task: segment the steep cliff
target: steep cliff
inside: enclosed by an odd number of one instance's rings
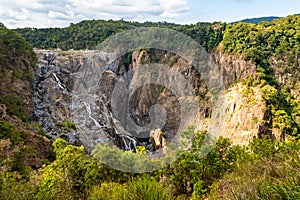
[[[33,78],[36,65],[36,56],[33,50],[31,45],[24,40],[20,35],[6,28],[0,24],[0,67],[1,65],[0,74],[0,103],[7,104],[8,112],[22,118],[23,122],[28,120],[28,116],[33,110],[33,105],[31,99],[31,82]],[[18,111],[11,106],[19,106],[20,108]],[[22,105],[16,105],[18,104],[24,104]]]
[[[32,114],[34,110],[34,105],[32,99],[32,89],[31,85],[36,67],[36,56],[31,45],[26,42],[19,34],[7,29],[0,23],[0,103],[0,172],[17,171],[24,175],[28,175],[30,168],[38,168],[53,159],[51,152],[52,150],[51,141],[44,136],[44,132],[40,125],[34,122],[30,123]]]
[[[98,142],[102,143],[111,141],[116,144],[121,148],[126,149],[127,142],[131,142],[128,137],[136,131],[129,128],[124,130],[111,111],[111,97],[116,84],[126,72],[140,67],[147,64],[156,63],[162,64],[173,71],[179,71],[192,86],[199,102],[200,116],[196,125],[200,130],[207,130],[210,125],[211,110],[210,93],[200,73],[195,70],[184,58],[169,52],[151,49],[133,51],[128,62],[124,63],[121,59],[116,63],[108,68],[101,74],[99,74],[99,88],[97,94],[104,100],[98,100],[98,114],[92,118],[100,124],[106,124],[101,130],[101,134],[98,133],[81,136],[75,128],[75,125],[68,128],[68,123],[74,123],[74,116],[71,115],[72,99],[73,79],[77,72],[87,64],[87,55],[82,51],[57,52],[43,51],[38,52],[39,58],[39,66],[34,83],[35,117],[42,125],[46,130],[47,134],[52,137],[63,137],[71,142],[78,143],[83,142],[89,150]],[[212,54],[212,56],[219,67],[226,88],[225,95],[225,100],[220,107],[225,107],[225,118],[221,135],[230,138],[236,143],[244,144],[248,142],[254,137],[261,135],[261,128],[264,127],[264,118],[266,110],[266,103],[263,99],[261,89],[255,85],[254,87],[247,85],[247,80],[252,79],[256,79],[256,66],[249,61],[245,61],[242,57],[237,57],[225,54],[219,51]],[[172,91],[162,85],[148,84],[136,90],[130,98],[128,111],[131,118],[135,124],[141,127],[146,126],[151,123],[150,115],[152,106],[158,104],[165,108],[166,115],[166,124],[152,129],[161,128],[166,139],[172,139],[179,127],[181,122],[181,113],[179,101]],[[148,148],[153,145],[148,138],[137,138],[136,145],[150,145]],[[95,144],[85,144],[86,141],[90,141],[92,137]],[[85,106],[81,112],[87,112]],[[127,139],[122,138],[124,133]],[[87,118],[92,117],[88,113]],[[77,128],[82,126],[76,124]],[[91,51],[85,53],[93,53]],[[97,59],[91,62],[96,62]]]

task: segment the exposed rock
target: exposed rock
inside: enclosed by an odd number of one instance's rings
[[[244,57],[239,57],[223,53],[220,51],[216,51],[216,52],[212,54],[213,58],[218,66],[219,64],[222,75],[224,84],[227,89],[234,81],[244,78],[246,78],[249,76],[256,77],[256,65],[250,61],[245,61]]]
[[[279,59],[274,57],[270,57],[269,61],[271,65],[274,70],[274,74],[275,78],[280,84],[284,85],[288,85],[291,89],[291,93],[293,97],[299,101],[300,101],[300,82],[299,84],[300,76],[300,58],[299,58],[291,63],[290,59],[285,56],[283,58]]]
[[[79,120],[92,122],[89,125],[91,129],[88,136],[83,136],[90,141],[84,145],[90,150],[95,144],[113,143],[125,150],[133,150],[140,144],[147,146],[147,141],[154,145],[152,150],[156,150],[164,146],[165,141],[171,140],[181,123],[181,111],[179,101],[173,91],[164,86],[153,84],[145,84],[135,90],[128,99],[129,105],[125,118],[130,117],[137,126],[144,127],[151,123],[151,116],[151,107],[158,105],[163,106],[166,116],[166,123],[160,127],[164,134],[163,138],[160,131],[146,133],[150,136],[143,138],[135,138],[134,130],[127,127],[112,114],[111,97],[116,85],[122,78],[126,70],[131,70],[121,66],[116,62],[110,64],[105,70],[97,72],[99,77],[95,76],[98,80],[87,80],[87,85],[96,82],[95,91],[98,96],[94,106],[85,104],[78,112],[85,113],[85,117]],[[226,100],[223,104],[226,108],[225,123],[221,135],[230,138],[236,143],[245,144],[255,137],[270,131],[263,122],[266,114],[266,107],[259,88],[257,87],[250,88],[242,84],[231,84],[237,80],[251,76],[256,77],[256,66],[249,61],[224,54],[218,51],[212,55],[220,68],[225,85],[228,89],[225,96]],[[52,62],[40,58],[40,68],[37,77],[39,84],[35,86],[37,92],[36,111],[38,119],[45,128],[49,130],[51,135],[58,137],[65,135],[69,141],[75,135],[75,140],[81,140],[75,131],[61,133],[56,124],[62,121],[71,120],[72,88],[73,78],[79,70],[91,65],[95,65],[99,62],[106,62],[101,56],[87,61],[82,54],[60,52]],[[142,65],[153,63],[163,64],[172,71],[179,72],[193,87],[194,91],[197,95],[201,114],[197,128],[204,130],[208,130],[211,110],[210,94],[200,74],[183,58],[168,52],[150,49],[134,51],[132,57],[131,69],[138,69]],[[178,85],[179,89],[184,90],[184,86]],[[144,82],[148,82],[147,77],[143,77]],[[76,126],[85,128],[81,123]],[[135,81],[134,76],[128,81]],[[95,105],[97,110],[92,110]],[[82,89],[86,88],[82,83]],[[123,99],[123,95],[117,97]],[[161,75],[157,74],[158,80]],[[101,127],[100,130],[94,127]]]
[[[160,130],[162,129],[155,129],[157,130],[152,130],[150,133],[150,141],[149,141],[153,151],[156,151],[165,147],[166,145],[166,141],[163,135],[164,135],[162,131]]]
[[[175,95],[171,89],[164,85],[154,84],[148,84],[136,90],[129,100],[130,114],[135,122],[140,126],[145,126],[150,123],[150,111],[151,107],[158,104],[164,108],[166,112],[166,117],[167,117],[165,125],[161,128],[164,133],[167,140],[172,139],[177,132],[182,120],[181,115],[180,99]],[[170,52],[152,49],[149,50],[137,50],[132,53],[132,68],[135,69],[145,64],[154,65],[150,63],[159,63],[170,69],[171,72],[179,72],[182,76],[192,87],[196,95],[200,96],[198,100],[202,119],[210,116],[210,102],[208,101],[209,93],[203,80],[199,72],[189,63],[183,58]],[[181,81],[175,79],[179,77],[174,76],[171,78],[175,78],[174,82],[176,82],[176,89],[179,91],[183,91],[187,90],[186,85],[181,83]],[[157,72],[156,80],[160,80],[165,75],[158,71]],[[151,82],[149,77],[138,77],[144,80],[144,82]]]
[[[262,97],[261,91],[259,87],[249,87],[240,83],[238,83],[229,88],[225,95],[226,114],[223,129],[220,135],[221,136],[230,138],[235,144],[246,144],[251,141],[254,137],[258,137],[258,136],[262,130],[261,129],[264,125],[264,117],[266,110],[266,104]]]
[[[70,107],[72,104],[72,96],[69,94],[73,86],[73,73],[77,71],[83,63],[83,52],[60,52],[62,53],[47,51],[37,51],[38,57],[38,68],[35,74],[35,78],[33,82],[33,100],[35,107],[33,119],[39,122],[50,137],[62,137],[75,144],[78,142],[76,138],[77,134],[75,130],[65,130],[58,126],[58,123],[72,121],[71,118]]]
[[[7,109],[5,104],[0,104],[0,117],[1,119],[5,119],[7,117],[6,110]]]

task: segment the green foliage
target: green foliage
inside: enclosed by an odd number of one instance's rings
[[[50,28],[44,29],[30,28],[18,29],[14,30],[19,33],[36,48],[61,48],[62,50],[75,49],[75,50],[82,49],[94,49],[107,38],[112,35],[120,32],[139,27],[157,27],[173,29],[184,33],[196,40],[202,46],[209,51],[215,48],[220,42],[223,36],[222,34],[226,25],[218,22],[214,23],[198,23],[194,25],[178,25],[173,23],[161,22],[154,23],[150,22],[139,23],[135,22],[127,22],[122,20],[116,21],[110,20],[106,21],[102,20],[85,20],[77,24],[72,24],[65,28]],[[122,60],[127,64],[126,60]]]
[[[131,181],[123,185],[111,182],[112,183],[103,183],[100,187],[96,186],[92,188],[88,199],[91,200],[104,200],[108,199],[113,200],[134,200],[138,199],[149,200],[169,200],[174,199],[170,191],[162,186],[157,181],[146,176],[147,177],[138,178]]]
[[[18,172],[0,172],[0,199],[89,199],[93,200],[108,199],[174,199],[184,194],[193,199],[201,199],[207,197],[211,199],[299,199],[300,161],[299,157],[300,147],[300,142],[293,139],[283,142],[274,141],[270,139],[255,139],[246,147],[232,145],[228,139],[221,138],[214,140],[205,133],[195,133],[192,127],[184,133],[194,139],[190,151],[185,153],[176,161],[169,166],[155,172],[137,175],[117,171],[109,168],[86,154],[83,147],[77,147],[67,144],[63,139],[58,139],[53,143],[56,160],[36,171],[31,171],[29,178],[22,178]],[[25,152],[32,151],[28,148]]]
[[[125,188],[123,185],[113,182],[110,182],[106,183],[102,183],[99,187],[98,185],[91,188],[89,192],[88,200],[108,200],[106,199],[115,200],[120,200],[123,196],[125,192]]]
[[[283,73],[291,73],[292,77],[291,78],[294,82],[299,73],[297,70],[298,63],[297,56],[300,52],[300,42],[299,38],[300,34],[300,16],[289,16],[285,18],[274,20],[271,22],[262,22],[257,25],[241,22],[234,25],[228,25],[224,34],[223,40],[221,45],[224,52],[243,55],[246,59],[251,60],[257,65],[257,74],[259,78],[265,80],[272,85],[276,84],[274,77],[274,68],[271,64],[273,58],[278,61],[275,65],[277,71]],[[282,59],[286,63],[282,64]]]
[[[195,134],[193,129],[191,127],[183,134],[189,137],[192,135],[194,137],[192,141],[192,148],[190,152],[186,152],[177,160],[168,167],[163,174],[166,175],[166,174],[173,186],[176,194],[187,194],[191,195],[194,187],[196,190],[194,196],[202,195],[204,193],[208,191],[210,185],[216,180],[223,176],[224,173],[230,171],[234,168],[234,163],[237,158],[236,155],[237,147],[232,146],[228,139],[220,138],[216,141],[212,138],[206,133],[201,133],[199,132]]]
[[[126,190],[120,199],[129,200],[143,199],[146,200],[169,200],[173,199],[170,192],[167,188],[163,188],[156,180],[151,179],[148,177],[141,177],[143,178],[138,178],[130,182],[125,185]]]
[[[242,54],[248,58],[258,62],[260,58],[260,63],[263,63],[268,57],[272,55],[276,56],[276,55],[280,56],[279,52],[280,53],[284,52],[288,54],[293,56],[296,49],[294,49],[299,43],[299,35],[300,18],[297,16],[289,16],[286,18],[279,19],[268,23],[266,22],[259,23],[258,25],[246,23],[241,22],[234,25],[228,25],[224,34],[222,45],[223,51],[233,53],[238,53]]]
[[[275,103],[277,99],[279,94],[278,95],[278,90],[272,86],[268,85],[264,85],[266,86],[262,87],[262,91],[263,95],[262,96],[264,99],[265,100],[270,103]]]
[[[5,139],[9,138],[12,143],[15,144],[15,145],[20,143],[23,142],[26,136],[25,132],[24,131],[20,131],[14,127],[15,126],[3,120],[0,120],[0,139]]]
[[[53,150],[56,155],[58,155],[63,152],[64,148],[65,149],[67,145],[67,142],[63,139],[59,138],[55,140],[52,145],[53,145],[54,149]]]
[[[1,103],[5,104],[7,108],[7,112],[12,115],[14,115],[20,118],[23,122],[28,121],[28,115],[24,108],[24,104],[21,98],[15,94],[8,94],[0,98],[0,103]]]
[[[223,38],[223,33],[226,27],[226,23],[215,22],[211,24],[212,23],[200,23],[200,22],[193,25],[184,25],[178,26],[174,29],[185,34],[189,36],[195,40],[203,47],[208,51],[210,52],[214,50],[222,40]]]
[[[155,159],[150,160],[144,153],[139,153],[137,154],[131,151],[123,151],[117,148],[112,148],[107,145],[101,146],[102,145],[97,145],[93,151],[92,156],[98,160],[103,163],[105,163],[109,166],[126,172],[132,172],[134,173],[142,171],[151,171],[160,167],[161,167],[162,164],[161,160]]]
[[[263,86],[262,89],[262,96],[266,102],[268,107],[267,107],[271,112],[269,118],[269,123],[272,123],[273,127],[278,129],[280,130],[282,134],[296,135],[299,134],[299,122],[297,122],[297,118],[300,114],[299,110],[300,106],[298,101],[293,99],[291,96],[291,94],[285,91],[280,91],[278,90],[274,87],[267,84],[267,85]]]
[[[1,172],[0,175],[0,199],[11,200],[19,199],[21,200],[30,199],[34,199],[34,190],[35,184],[34,180],[35,175],[31,174],[32,178],[31,180],[21,179],[20,173],[19,175],[18,172]]]
[[[70,121],[66,120],[68,121],[58,122],[57,125],[59,126],[65,131],[71,131],[71,130],[76,128],[76,126],[74,122]]]
[[[31,130],[40,135],[45,136],[46,136],[46,132],[45,131],[39,123],[35,122],[32,122],[28,123],[28,122],[24,125],[26,125],[26,128]]]
[[[146,148],[143,146],[137,146],[137,150],[138,154],[146,154]]]
[[[41,179],[37,186],[36,191],[37,191],[36,196],[39,199],[69,199],[78,198],[83,195],[86,190],[93,185],[97,183],[101,183],[103,177],[101,173],[101,167],[93,160],[88,157],[85,152],[83,147],[78,147],[67,145],[65,141],[61,139],[57,139],[53,144],[56,155],[56,160],[49,165],[39,170],[41,174],[40,177]]]
[[[206,186],[205,188],[205,186],[201,180],[199,181],[197,181],[193,186],[192,200],[201,199],[202,196],[207,193],[208,190]]]
[[[232,172],[226,175],[219,181],[215,182],[212,186],[211,192],[208,196],[209,199],[287,199],[299,199],[300,195],[299,191],[300,165],[299,155],[300,147],[299,141],[291,140],[284,142],[276,142],[268,139],[266,140],[260,140],[256,139],[250,144],[248,153],[244,151],[244,154],[248,154],[246,159],[240,159],[237,163],[238,167]]]
[[[274,128],[278,129],[283,137],[287,134],[292,135],[299,135],[300,125],[297,119],[300,114],[299,109],[299,103],[291,96],[291,89],[297,90],[296,84],[300,78],[298,56],[300,53],[300,16],[288,16],[288,17],[267,22],[262,22],[256,25],[242,22],[232,25],[228,25],[224,34],[223,40],[221,44],[222,50],[227,53],[234,54],[243,55],[245,59],[251,60],[257,66],[256,70],[256,74],[262,87],[263,97],[266,102],[267,106],[266,114],[264,118],[265,125],[270,129]],[[278,82],[279,77],[287,77],[285,81]]]
[[[88,156],[84,150],[83,146],[78,147],[69,145],[62,139],[58,139],[53,143],[56,160],[49,165],[44,167],[39,170],[40,176],[39,175],[40,180],[36,186],[36,193],[35,195],[37,199],[75,199],[82,198],[88,195],[93,189],[92,189],[95,185],[99,185],[105,182],[113,181],[117,183],[128,182],[133,175],[133,174],[121,172],[107,167],[95,159]]]
[[[35,67],[36,61],[36,56],[33,50],[31,45],[25,41],[25,39],[19,34],[2,26],[0,26],[0,47],[1,45],[0,54],[0,65],[2,69],[7,67],[11,68],[11,66],[14,66],[20,69],[26,73],[23,74],[29,73],[30,71],[30,67]],[[20,74],[20,72],[15,71],[15,74],[17,78],[23,78],[22,74]]]

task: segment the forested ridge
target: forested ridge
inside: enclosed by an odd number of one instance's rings
[[[14,65],[18,66],[23,64],[21,63],[27,61],[29,62],[33,65],[35,65],[36,59],[35,53],[33,52],[32,47],[22,36],[14,31],[7,29],[1,22],[0,25],[0,35],[1,33],[0,42],[1,47],[0,52],[0,63],[2,67],[6,65]]]
[[[123,21],[88,20],[63,28],[40,29],[32,28],[9,30],[0,24],[0,43],[2,48],[0,52],[1,80],[7,82],[7,76],[11,84],[15,79],[28,81],[33,77],[26,74],[35,67],[36,57],[32,48],[93,49],[110,35],[137,27],[162,27],[177,30],[193,38],[211,53],[220,52],[225,55],[240,57],[255,64],[256,72],[241,80],[234,80],[248,88],[243,92],[251,94],[251,87],[260,87],[266,106],[265,116],[262,123],[267,133],[259,138],[254,138],[247,146],[235,145],[228,139],[221,137],[217,139],[208,137],[206,132],[195,131],[192,126],[181,134],[192,139],[190,149],[169,166],[150,173],[138,174],[126,173],[111,169],[99,161],[96,157],[103,156],[109,157],[118,156],[125,163],[144,156],[144,152],[137,153],[129,152],[123,155],[121,150],[98,145],[90,157],[82,146],[69,145],[64,139],[50,140],[44,137],[45,133],[39,125],[29,120],[30,116],[24,105],[23,96],[7,89],[0,97],[0,199],[144,199],[285,199],[300,199],[300,140],[300,83],[300,16],[288,16],[288,17],[255,24],[240,22],[235,24],[215,23],[200,23],[189,25],[179,25],[165,22],[159,23],[135,23]],[[206,147],[212,148],[204,158],[200,154],[204,138]],[[283,136],[276,139],[267,132],[274,129]],[[5,105],[7,113],[3,111]]]
[[[134,22],[129,22],[121,20],[117,21],[110,20],[106,21],[102,20],[86,20],[76,24],[70,24],[70,26],[63,28],[48,28],[44,29],[30,28],[16,29],[15,31],[19,33],[30,43],[37,48],[60,48],[64,50],[72,49],[76,50],[83,49],[94,49],[103,41],[108,37],[119,32],[139,27],[157,27],[173,29],[188,35],[199,42],[204,47],[208,50],[212,49],[222,40],[222,33],[225,27],[225,23],[199,23],[191,25],[180,25],[172,23],[162,22],[146,22],[142,23]]]

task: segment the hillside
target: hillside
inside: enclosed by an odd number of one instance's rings
[[[31,45],[25,41],[25,39],[18,34],[13,31],[7,29],[2,25],[0,23],[0,43],[1,47],[0,52],[0,64],[1,68],[0,75],[1,80],[0,89],[0,97],[2,97],[2,104],[4,99],[8,99],[4,96],[15,94],[21,98],[24,102],[24,107],[28,108],[27,112],[28,111],[33,108],[30,105],[30,99],[31,91],[30,84],[33,79],[34,75],[34,71],[36,67],[36,56],[33,50]]]
[[[5,172],[16,171],[27,177],[32,169],[36,169],[42,166],[42,164],[48,162],[53,159],[51,151],[51,141],[45,137],[42,129],[40,125],[36,123],[29,123],[31,115],[33,111],[32,92],[31,84],[34,77],[36,66],[36,56],[30,44],[26,42],[22,36],[15,32],[6,28],[1,23],[0,28],[0,65],[1,69],[0,74],[0,158],[0,167],[1,177]]]
[[[234,24],[240,22],[251,23],[255,24],[259,24],[261,22],[270,22],[274,20],[274,19],[278,19],[281,17],[269,16],[271,17],[267,17],[251,18],[243,19],[243,20],[236,22],[231,23]]]
[[[188,25],[180,25],[169,23],[136,22],[93,20],[85,21],[62,28],[37,29],[33,28],[11,30],[0,26],[0,58],[1,71],[0,116],[0,199],[158,199],[300,199],[300,162],[299,158],[300,146],[300,16],[290,16],[267,22],[261,22],[257,24],[241,22],[235,24],[213,23],[200,23]],[[207,50],[220,72],[219,77],[224,85],[224,100],[218,104],[219,108],[224,108],[224,121],[220,137],[216,138],[207,133],[212,117],[211,94],[203,74],[199,73],[186,59],[174,53],[158,49],[136,49],[127,53],[112,63],[109,56],[95,53],[94,49],[109,36],[137,27],[159,27],[174,29],[188,35]],[[165,123],[160,129],[151,130],[148,138],[137,138],[134,129],[126,127],[113,111],[115,104],[122,105],[125,98],[122,93],[115,95],[114,88],[118,86],[126,92],[132,90],[123,77],[131,70],[140,70],[143,66],[155,63],[168,66],[169,72],[181,74],[191,86],[196,98],[201,114],[195,125],[183,131],[181,136],[189,142],[187,151],[176,151],[181,155],[168,165],[164,165],[171,157],[169,143],[181,122],[180,98],[175,95],[173,90],[161,85],[147,84],[137,88],[128,101],[128,114],[134,123],[142,127],[151,123],[151,106],[159,104],[163,106],[167,115]],[[160,150],[166,157],[166,161],[155,158],[149,162],[148,156]],[[78,88],[83,92],[93,90],[97,97],[81,98]],[[104,66],[105,70],[90,75],[90,67]],[[141,74],[132,74],[129,80],[137,84]],[[180,78],[173,76],[177,87],[186,89],[180,83]],[[154,70],[155,78],[163,78]],[[98,84],[90,86],[94,77]],[[144,84],[150,77],[143,77]],[[33,47],[47,50],[37,50],[33,51]],[[88,79],[80,79],[82,74]],[[82,129],[90,131],[86,135]],[[193,120],[192,115],[185,118]],[[134,173],[140,170],[145,173]]]
[[[152,23],[154,22],[146,22],[142,23],[122,21],[115,21],[111,20],[107,21],[101,20],[86,20],[79,23],[70,25],[70,26],[63,28],[56,28],[40,29],[32,28],[16,29],[15,31],[19,33],[30,43],[36,48],[42,49],[57,48],[64,50],[72,49],[76,50],[85,49],[94,49],[103,41],[108,37],[116,33],[138,27],[157,27],[174,29],[188,35],[199,42],[202,46],[208,50],[213,49],[219,43],[222,38],[222,33],[225,27],[225,24],[219,23],[199,23],[191,25],[181,25],[164,22]]]
[[[270,22],[276,19],[279,19],[284,17],[270,16],[266,16],[268,17],[264,17],[250,18],[245,19],[238,21],[230,23],[233,24],[240,22],[251,23],[255,24],[259,24],[261,22]],[[294,14],[296,15],[292,15],[295,16],[299,16],[300,14]]]

